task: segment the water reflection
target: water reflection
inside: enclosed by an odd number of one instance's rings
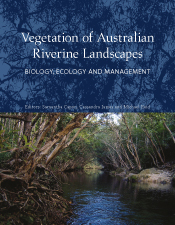
[[[113,178],[106,173],[94,171],[88,171],[88,173],[80,171],[79,172],[63,173],[62,176],[64,195],[67,199],[71,199],[73,203],[74,214],[68,224],[90,224],[94,225],[99,224],[106,224],[137,225],[141,224],[146,225],[148,224],[153,225],[175,224],[175,189],[167,185],[159,185],[157,189],[155,184],[150,186],[147,184],[134,184],[128,183],[117,177]]]

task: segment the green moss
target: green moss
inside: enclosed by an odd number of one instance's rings
[[[129,177],[129,181],[135,183],[133,182],[138,182],[138,176],[134,175],[132,175]]]

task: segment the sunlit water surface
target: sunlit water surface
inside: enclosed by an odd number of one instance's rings
[[[64,173],[62,176],[64,195],[67,199],[72,200],[73,204],[73,215],[70,219],[67,224],[72,224],[83,225],[87,224],[92,225],[133,225],[175,225],[175,189],[170,186],[172,185],[160,184],[158,185],[154,184],[150,185],[146,184],[131,184],[124,181],[118,177],[114,178],[101,171],[88,171],[88,173],[80,171],[78,172]]]

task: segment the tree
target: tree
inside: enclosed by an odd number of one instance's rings
[[[173,150],[174,146],[174,114],[170,113],[122,113],[118,119],[117,124],[113,123],[108,123],[108,131],[106,128],[106,137],[102,139],[106,145],[106,162],[115,168],[120,167],[124,167],[128,169],[133,169],[137,168],[138,170],[149,167],[153,166],[160,167],[164,167],[168,166],[167,162],[172,160],[175,154]]]
[[[89,121],[93,114],[85,113],[67,114],[67,120],[65,120],[65,113],[50,113],[46,114],[34,113],[23,113],[19,115],[13,115],[1,114],[0,117],[3,118],[9,118],[24,122],[22,136],[24,140],[19,142],[21,145],[12,150],[19,158],[20,154],[23,158],[23,164],[16,168],[16,172],[26,180],[29,181],[37,165],[43,160],[45,161],[46,165],[50,163],[63,149],[68,147],[77,137],[81,130],[83,130],[87,125]],[[38,129],[35,128],[38,121]],[[71,135],[75,129],[73,136]],[[47,158],[44,160],[45,156]]]

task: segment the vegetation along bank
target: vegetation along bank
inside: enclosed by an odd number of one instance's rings
[[[61,184],[58,173],[78,169],[83,169],[96,168],[111,171],[112,176],[119,174],[124,176],[126,180],[131,181],[170,183],[174,184],[175,160],[175,140],[174,136],[175,124],[175,113],[129,113],[117,114],[69,113],[0,113],[0,122],[0,198],[1,224],[65,224],[71,213],[71,203],[62,197]]]

